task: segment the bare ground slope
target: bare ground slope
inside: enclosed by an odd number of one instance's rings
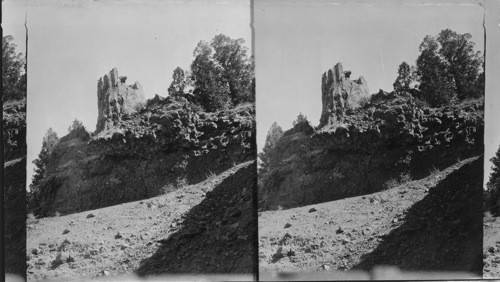
[[[484,223],[484,233],[483,244],[484,248],[483,253],[483,263],[484,261],[483,277],[486,279],[496,278],[500,278],[500,217],[493,217],[489,212],[485,214]]]
[[[371,270],[378,265],[392,265],[406,271],[464,271],[480,275],[482,270],[482,186],[483,162],[482,157],[474,157],[462,161],[441,171],[436,171],[424,179],[409,182],[391,189],[367,195],[285,210],[268,211],[259,213],[259,267],[261,272],[276,271],[298,272],[303,271]]]
[[[248,233],[249,225],[253,215],[247,208],[252,205],[252,189],[244,191],[245,187],[231,186],[232,190],[231,197],[242,196],[246,200],[233,203],[235,215],[218,226],[210,221],[210,215],[200,215],[196,212],[208,200],[222,203],[219,209],[225,209],[224,200],[213,198],[223,196],[212,191],[227,182],[236,183],[232,178],[247,174],[254,175],[254,163],[250,161],[236,166],[199,184],[190,186],[153,198],[64,216],[38,219],[29,219],[27,223],[27,245],[28,267],[27,274],[29,280],[66,280],[97,278],[106,279],[128,274],[136,277],[135,272],[140,268],[140,274],[145,275],[170,272],[171,273],[195,272],[216,272],[213,265],[206,271],[208,267],[190,268],[186,271],[180,268],[168,269],[160,263],[161,259],[158,255],[165,252],[165,245],[183,250],[183,261],[186,268],[190,267],[188,254],[196,255],[203,252],[202,245],[197,244],[197,254],[192,250],[187,239],[199,242],[199,236],[212,237],[216,234],[227,237],[226,245],[219,245],[215,241],[208,242],[211,249],[218,247],[226,259],[244,263],[252,261],[252,252],[238,253],[238,251],[248,249],[252,244],[252,233]],[[250,272],[253,266],[251,263],[231,269],[224,269],[218,272]],[[185,244],[181,246],[167,243],[173,238]],[[158,261],[155,266],[152,260]],[[234,226],[239,222],[241,226]],[[251,181],[246,185],[252,185]]]
[[[13,273],[24,277],[26,268],[26,261],[24,255],[26,251],[26,225],[24,224],[26,216],[25,198],[26,176],[26,157],[24,157],[4,162],[3,178],[4,192],[4,213],[3,213],[5,225],[4,228],[4,241],[5,251],[4,249],[5,269],[6,273]]]

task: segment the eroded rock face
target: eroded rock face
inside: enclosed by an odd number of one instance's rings
[[[113,68],[110,72],[98,80],[98,89],[97,93],[98,99],[98,119],[96,129],[96,133],[100,132],[109,128],[114,125],[121,119],[123,115],[129,115],[135,113],[144,106],[145,100],[143,89],[139,82],[136,82],[132,85],[127,85],[125,84],[127,77],[125,76],[119,76],[117,68]]]
[[[421,107],[409,93],[381,93],[377,103],[363,108],[359,108],[344,116],[342,120],[325,126],[317,130],[310,128],[293,128],[285,132],[271,155],[271,168],[268,173],[259,178],[259,207],[264,209],[287,208],[334,200],[376,192],[410,179],[419,179],[429,175],[433,170],[445,168],[461,159],[479,155],[483,153],[484,113],[484,101],[470,101],[457,105],[440,108]]]
[[[113,126],[90,137],[83,132],[65,135],[54,149],[47,167],[48,173],[34,197],[34,213],[39,216],[51,216],[57,211],[61,214],[66,214],[104,207],[157,196],[167,190],[178,189],[186,185],[201,182],[212,174],[218,174],[237,164],[254,159],[255,143],[254,106],[213,113],[196,112],[186,99],[179,97],[157,98],[149,102],[144,110],[115,122]]]
[[[366,80],[362,76],[355,80],[350,80],[351,71],[343,71],[342,64],[338,62],[334,67],[323,74],[322,79],[322,104],[323,106],[320,121],[320,127],[340,121],[341,121],[347,110],[351,110],[360,107],[363,99],[367,99],[370,96]]]

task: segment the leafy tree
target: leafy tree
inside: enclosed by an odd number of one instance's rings
[[[258,156],[260,160],[260,164],[259,173],[264,173],[268,171],[270,167],[270,157],[271,153],[274,149],[278,141],[283,135],[283,131],[281,127],[275,122],[271,126],[267,134],[265,144],[262,151]]]
[[[21,99],[26,97],[26,86],[25,59],[22,53],[16,54],[15,50],[16,46],[13,42],[13,37],[9,35],[2,37],[2,73],[3,101],[10,99]]]
[[[456,89],[459,99],[463,99],[471,97],[477,97],[484,94],[484,88],[480,88],[484,83],[484,75],[482,75],[483,57],[481,56],[481,52],[474,50],[475,43],[471,40],[472,36],[468,33],[463,34],[459,34],[449,29],[445,29],[440,32],[437,39],[441,46],[439,52],[446,63],[447,71],[454,79]]]
[[[399,65],[398,70],[398,76],[395,81],[393,85],[395,91],[399,91],[408,90],[410,89],[410,84],[415,81],[415,68],[407,63],[403,62]]]
[[[204,41],[200,41],[194,52],[195,58],[191,65],[191,70],[195,88],[193,92],[196,98],[196,101],[208,111],[214,111],[229,107],[230,96],[229,95],[229,88],[227,84],[222,81],[222,67],[219,62],[213,59],[213,51],[208,43]]]
[[[436,38],[428,35],[424,39],[419,48],[420,54],[417,60],[417,71],[419,75],[420,87],[424,98],[433,106],[439,106],[451,102],[455,97],[461,100],[472,97],[478,97],[484,95],[484,83],[483,58],[480,51],[474,51],[474,47],[475,43],[471,41],[472,36],[467,33],[463,34],[459,34],[449,29],[445,29],[440,32]]]
[[[58,143],[59,139],[56,132],[50,127],[43,138],[42,147],[40,153],[38,154],[38,158],[33,161],[33,164],[35,164],[34,172],[35,172],[32,178],[32,183],[29,185],[32,192],[39,185],[41,180],[46,176],[47,166],[50,156],[53,150]]]
[[[433,36],[426,36],[420,46],[419,49],[421,53],[417,59],[417,71],[419,75],[420,85],[419,87],[422,92],[422,96],[431,106],[436,107],[450,103],[456,96],[456,90],[452,76],[447,72],[447,64],[441,57],[439,53],[439,45]]]
[[[204,41],[200,41],[195,49],[193,54],[195,58],[191,65],[191,78],[194,84],[194,93],[199,103],[209,111],[214,111],[244,102],[253,102],[255,94],[254,67],[253,59],[248,57],[246,48],[243,39],[232,39],[229,37],[221,34],[214,37],[210,43]]]

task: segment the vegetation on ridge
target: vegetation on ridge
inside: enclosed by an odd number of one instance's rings
[[[175,69],[172,76],[173,80],[168,90],[170,95],[186,95],[192,98],[190,100],[201,106],[207,111],[211,112],[231,108],[241,103],[250,102],[254,102],[255,96],[255,89],[254,66],[253,57],[247,56],[248,48],[243,45],[245,41],[242,39],[232,39],[229,37],[221,34],[214,37],[210,42],[202,41],[199,42],[193,53],[194,59],[190,67],[190,71],[185,71],[179,67]]]

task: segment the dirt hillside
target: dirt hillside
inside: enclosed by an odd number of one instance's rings
[[[468,271],[478,276],[482,274],[482,256],[480,247],[482,242],[482,189],[483,157],[473,157],[462,161],[443,170],[434,172],[429,176],[417,181],[411,181],[385,191],[318,204],[283,210],[259,212],[259,266],[261,272],[278,271],[286,272],[317,271],[328,272],[354,270],[368,271],[379,265],[389,265],[396,266],[405,271]]]
[[[89,279],[100,278],[113,280],[119,275],[125,275],[129,278],[148,275],[164,273],[195,273],[199,272],[250,273],[255,268],[252,249],[255,229],[252,208],[255,165],[251,160],[236,166],[218,175],[212,176],[199,184],[189,186],[149,199],[63,216],[38,219],[28,219],[27,226],[28,239],[27,244],[28,267],[27,274],[29,280],[60,280]],[[207,263],[201,264],[192,258],[199,258]],[[240,181],[246,185],[234,185]],[[182,252],[177,252],[183,245]],[[180,255],[179,262],[175,257]]]

